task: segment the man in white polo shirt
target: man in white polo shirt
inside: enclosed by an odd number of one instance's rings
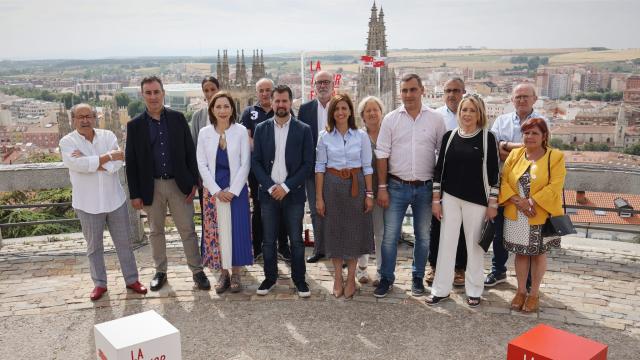
[[[376,147],[378,178],[378,204],[384,208],[384,234],[381,249],[381,279],[373,295],[380,298],[386,296],[391,289],[395,279],[394,275],[397,255],[397,243],[401,233],[402,222],[408,207],[412,207],[415,241],[413,253],[412,278],[412,295],[421,296],[425,294],[423,279],[425,274],[425,267],[429,249],[432,193],[432,181],[436,158],[436,151],[440,149],[441,142],[446,130],[442,116],[438,113],[422,103],[424,87],[418,74],[406,74],[401,80],[400,89],[403,105],[385,116],[380,129]]]

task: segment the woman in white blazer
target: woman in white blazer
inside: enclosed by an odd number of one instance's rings
[[[198,168],[203,182],[204,191],[203,212],[203,221],[204,235],[201,246],[203,265],[222,272],[215,288],[218,295],[229,289],[233,292],[238,292],[242,289],[240,277],[241,266],[253,264],[249,203],[247,181],[250,169],[250,148],[247,130],[243,125],[236,123],[238,117],[234,99],[226,92],[219,92],[212,99],[208,106],[209,117],[211,124],[201,129],[198,136],[197,155]],[[233,271],[229,274],[228,268]]]

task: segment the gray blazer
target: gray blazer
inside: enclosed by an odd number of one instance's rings
[[[210,125],[208,113],[208,108],[203,108],[193,113],[190,126],[191,134],[195,147],[197,148],[198,137],[201,129],[208,125]]]

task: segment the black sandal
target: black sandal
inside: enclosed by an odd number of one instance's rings
[[[469,296],[467,299],[467,302],[468,306],[474,308],[480,305],[481,301],[481,298],[479,297],[473,297]]]
[[[442,301],[448,299],[449,299],[450,295],[444,296],[446,297],[441,297],[433,295],[430,295],[425,301],[425,303],[430,306],[432,306],[436,305]]]
[[[226,290],[230,288],[231,284],[230,277],[228,273],[225,274],[227,275],[221,275],[216,285],[215,286],[215,290],[217,294],[221,294],[225,292]]]

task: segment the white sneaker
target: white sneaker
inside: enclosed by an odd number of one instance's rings
[[[358,279],[359,283],[364,284],[368,283],[370,280],[367,272],[367,268],[360,268],[359,266],[357,267],[356,278]]]

